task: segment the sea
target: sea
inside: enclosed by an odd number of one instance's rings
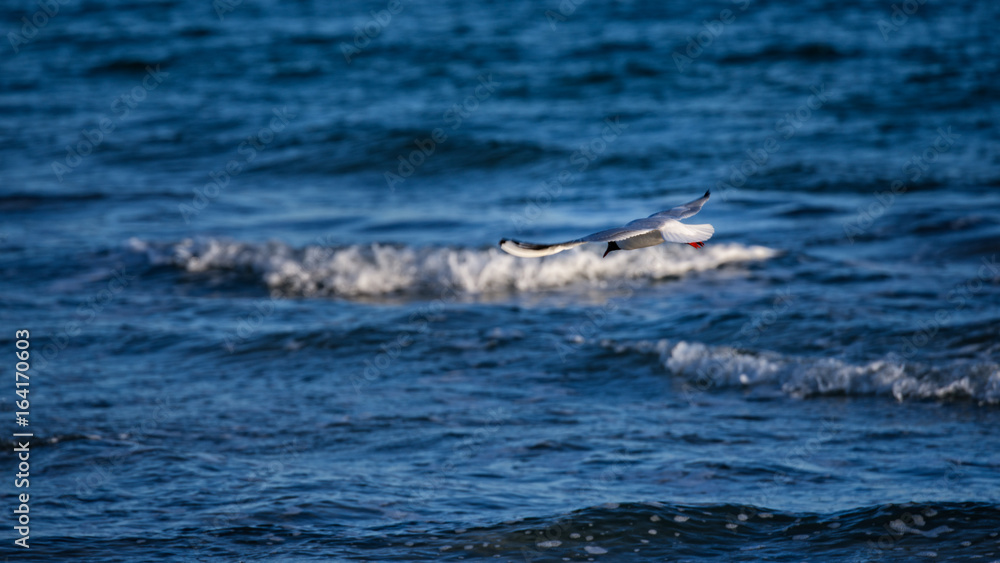
[[[3,2],[0,49],[0,414],[4,434],[0,465],[1,558],[5,561],[510,561],[1000,561],[1000,3],[968,0],[497,1],[28,0]],[[500,238],[542,243],[570,240],[697,199],[710,189],[711,199],[689,223],[715,225],[704,249],[672,244],[608,254],[596,243],[539,259],[516,258],[498,249]]]

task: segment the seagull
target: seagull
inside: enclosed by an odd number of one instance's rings
[[[710,189],[700,198],[674,208],[656,213],[648,217],[631,221],[622,227],[605,230],[577,239],[565,242],[552,244],[541,244],[522,242],[510,239],[500,239],[500,248],[511,255],[528,258],[548,256],[590,242],[606,242],[608,246],[603,256],[613,251],[622,250],[632,250],[656,245],[666,242],[686,243],[696,248],[704,248],[704,241],[710,239],[714,233],[714,227],[710,224],[693,225],[683,224],[678,221],[697,214],[710,197]]]

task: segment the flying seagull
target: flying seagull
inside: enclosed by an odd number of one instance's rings
[[[528,258],[547,256],[590,242],[604,242],[608,244],[604,256],[613,251],[622,250],[632,250],[656,245],[666,242],[686,243],[696,248],[703,248],[705,240],[710,239],[714,233],[714,227],[709,224],[693,225],[683,224],[678,221],[697,214],[710,197],[710,189],[700,198],[680,206],[656,213],[646,218],[634,220],[621,227],[602,231],[577,239],[565,242],[552,244],[537,244],[501,238],[500,248],[511,255]]]

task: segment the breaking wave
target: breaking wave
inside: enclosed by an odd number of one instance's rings
[[[740,560],[777,561],[800,560],[874,561],[966,561],[987,557],[992,561],[998,548],[994,533],[998,507],[985,503],[921,503],[876,505],[823,513],[790,512],[749,505],[685,505],[656,502],[631,502],[593,506],[565,514],[518,519],[478,528],[452,530],[442,529],[433,534],[389,530],[384,538],[351,540],[352,547],[382,560],[394,559],[393,546],[406,546],[408,561],[458,561],[481,560],[557,562],[566,561],[717,561]]]
[[[623,344],[604,340],[601,345],[618,353],[635,352],[658,355],[660,363],[672,374],[685,380],[689,390],[698,391],[726,388],[773,387],[790,396],[799,398],[828,395],[874,395],[891,396],[898,400],[972,400],[981,404],[1000,405],[1000,364],[990,361],[955,360],[935,366],[910,361],[896,354],[865,363],[852,363],[838,359],[788,356],[769,351],[750,351],[721,346],[714,347],[694,342],[661,340]]]
[[[128,245],[133,251],[145,253],[153,265],[173,265],[189,272],[238,271],[254,275],[270,288],[291,296],[372,296],[396,294],[418,294],[451,291],[473,294],[544,290],[582,282],[603,282],[615,280],[658,280],[679,277],[689,273],[716,269],[731,264],[766,260],[777,255],[777,251],[766,247],[731,244],[711,245],[698,251],[685,247],[669,245],[645,252],[620,252],[603,259],[599,252],[587,251],[568,252],[541,259],[520,259],[503,253],[497,249],[416,247],[384,244],[357,245],[335,248],[316,245],[296,248],[280,242],[250,243],[219,239],[190,239],[171,244],[158,244],[132,239]]]

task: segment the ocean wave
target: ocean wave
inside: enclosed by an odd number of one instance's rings
[[[658,560],[711,561],[726,560],[790,560],[829,559],[859,561],[883,560],[898,561],[925,558],[936,560],[967,560],[985,555],[993,556],[997,548],[995,538],[989,536],[995,529],[997,506],[984,503],[922,503],[877,505],[821,514],[779,511],[752,505],[684,505],[654,502],[611,503],[587,508],[563,515],[518,519],[481,528],[436,531],[429,539],[427,533],[389,534],[385,539],[355,540],[353,547],[380,555],[382,560],[392,559],[397,545],[406,547],[411,560],[495,560],[552,561],[585,560],[611,561]]]
[[[191,272],[234,271],[250,274],[272,289],[286,296],[337,296],[352,297],[390,295],[480,294],[536,291],[562,287],[577,283],[602,283],[633,280],[655,281],[718,268],[732,264],[766,260],[777,255],[777,251],[766,247],[737,244],[717,244],[698,250],[672,245],[641,252],[620,252],[603,259],[599,251],[574,251],[536,260],[519,259],[505,254],[497,249],[416,247],[384,244],[356,245],[334,248],[316,245],[296,248],[280,242],[250,243],[219,239],[190,239],[172,244],[157,244],[133,239],[128,243],[132,251],[144,253],[153,265],[169,265]]]
[[[259,545],[264,559],[275,561],[300,561],[308,559],[355,559],[362,553],[368,561],[519,561],[560,563],[564,561],[790,561],[813,560],[859,561],[994,561],[998,547],[996,532],[998,505],[982,502],[930,502],[874,505],[820,513],[777,510],[755,505],[719,504],[694,505],[652,501],[602,504],[562,514],[554,513],[470,527],[408,521],[350,534],[339,524],[316,525],[318,515],[310,509],[291,511],[255,511],[253,516],[258,522],[249,524],[218,518],[204,541],[193,541],[192,529],[171,529],[154,538],[101,538],[101,547],[131,554],[139,543],[146,554],[151,542],[161,556],[185,556],[209,543],[215,551],[245,553],[248,545]],[[66,550],[65,560],[91,544],[78,537],[52,536],[52,543]],[[371,511],[355,511],[366,517]]]
[[[972,400],[981,404],[1000,405],[1000,364],[988,361],[957,360],[934,366],[910,361],[900,355],[889,355],[882,359],[861,363],[851,363],[840,359],[789,356],[767,351],[751,351],[725,346],[714,347],[695,342],[659,340],[623,344],[604,340],[601,345],[618,353],[633,352],[658,355],[659,360],[670,373],[685,380],[689,390],[696,391],[740,387],[771,387],[795,398],[830,395],[862,396],[867,395],[891,396],[897,400]]]

